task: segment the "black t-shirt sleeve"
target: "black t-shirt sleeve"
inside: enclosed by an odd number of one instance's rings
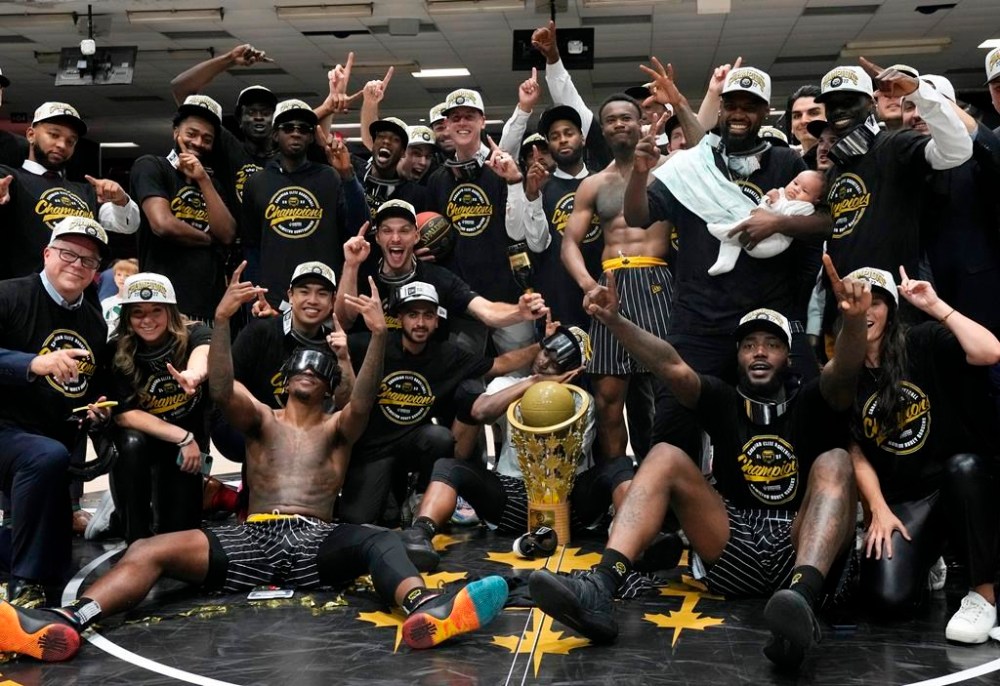
[[[465,423],[470,424],[479,424],[472,416],[472,408],[475,402],[485,391],[485,386],[482,380],[478,378],[464,380],[457,388],[454,395],[454,406],[456,414],[456,418]]]
[[[674,220],[676,201],[673,196],[667,188],[660,180],[656,180],[647,188],[647,196],[649,207],[649,225],[659,221],[667,220],[673,222]]]
[[[148,155],[140,158],[135,162],[131,170],[130,177],[132,195],[141,207],[144,200],[150,197],[161,197],[169,199],[173,196],[164,176],[164,170],[155,157]]]
[[[471,289],[466,282],[452,272],[441,268],[440,272],[441,278],[445,285],[442,296],[445,300],[449,318],[452,318],[467,311],[470,302],[477,296]]]
[[[188,356],[197,347],[204,345],[211,345],[212,329],[205,325],[200,323],[189,324],[189,333]]]
[[[711,434],[714,427],[720,423],[728,421],[729,415],[727,411],[732,405],[737,394],[733,387],[717,377],[706,375],[699,375],[701,386],[699,398],[694,410],[706,430]]]

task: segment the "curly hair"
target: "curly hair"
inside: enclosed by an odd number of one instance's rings
[[[122,311],[112,340],[116,343],[114,356],[112,361],[113,369],[129,380],[132,392],[128,399],[132,400],[140,390],[139,386],[142,382],[142,374],[135,362],[141,339],[132,327],[130,315],[133,304],[127,304],[122,307]],[[168,314],[167,332],[169,340],[166,345],[170,346],[170,363],[175,367],[182,370],[185,366],[189,343],[188,318],[180,313],[176,305],[164,304]]]

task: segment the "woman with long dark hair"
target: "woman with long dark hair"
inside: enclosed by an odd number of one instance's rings
[[[994,582],[997,577],[1000,518],[997,454],[988,417],[991,410],[986,393],[975,393],[976,368],[1000,362],[1000,342],[993,334],[940,299],[929,282],[908,279],[903,267],[898,292],[890,272],[864,267],[849,276],[871,283],[874,297],[868,312],[866,368],[860,380],[852,421],[852,454],[858,487],[867,516],[866,553],[861,565],[861,587],[870,607],[901,614],[914,609],[924,600],[929,570],[949,540],[966,557],[970,589],[946,627],[946,639],[964,643],[984,643],[997,620]],[[934,320],[908,328],[899,315],[899,295]]]
[[[120,455],[111,471],[110,482],[116,513],[128,542],[160,533],[198,528],[201,522],[203,457],[209,448],[206,414],[209,394],[201,387],[207,376],[207,362],[211,331],[206,325],[189,321],[178,311],[174,287],[164,275],[142,272],[126,279],[122,311],[113,341],[116,346],[112,370],[120,403],[116,421],[120,431],[116,441]]]

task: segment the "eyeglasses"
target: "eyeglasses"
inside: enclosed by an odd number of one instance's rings
[[[308,134],[313,132],[314,127],[304,123],[290,122],[285,122],[277,126],[278,130],[284,133],[293,133]]]
[[[92,257],[82,256],[70,250],[61,248],[54,248],[57,252],[61,261],[68,264],[72,264],[79,260],[82,266],[88,269],[95,270],[99,268],[101,263],[100,259]]]

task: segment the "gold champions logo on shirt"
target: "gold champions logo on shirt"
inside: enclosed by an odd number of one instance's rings
[[[180,188],[170,204],[172,214],[178,219],[187,223],[199,231],[207,231],[209,227],[208,209],[203,195],[197,187],[190,185],[186,185]]]
[[[860,221],[871,202],[871,195],[862,179],[854,174],[846,173],[837,177],[828,194],[828,202],[833,222],[833,239],[845,238],[851,233]]]
[[[878,406],[876,394],[872,394],[865,403],[862,410],[862,425],[865,436],[874,441],[882,450],[897,455],[908,455],[920,450],[927,440],[931,422],[931,405],[928,397],[918,386],[904,380],[900,385],[899,391],[904,400],[903,404],[896,414],[893,426],[887,427],[880,426],[874,416]]]
[[[298,239],[307,237],[315,232],[324,216],[324,212],[315,196],[304,188],[292,186],[280,189],[270,200],[265,210],[265,218],[271,230],[283,238]]]
[[[757,185],[745,180],[738,179],[734,181],[739,187],[742,193],[757,205],[759,205],[764,196],[764,191]]]
[[[426,378],[417,373],[409,371],[397,371],[386,375],[381,383],[377,402],[385,416],[392,422],[402,425],[410,425],[418,423],[427,417],[436,399]]]
[[[77,332],[66,329],[56,329],[44,341],[38,354],[43,355],[65,349],[83,349],[88,352],[88,356],[77,359],[77,366],[78,374],[75,380],[68,381],[64,384],[58,382],[50,375],[45,377],[48,384],[54,389],[66,397],[75,398],[81,397],[87,392],[90,380],[96,372],[96,366],[93,356],[93,352],[87,341]]]
[[[552,227],[561,234],[564,234],[566,226],[573,211],[576,191],[573,191],[561,197],[556,203],[549,220]],[[602,234],[600,219],[598,213],[593,213],[591,219],[590,226],[582,241],[584,243],[590,243],[600,238]]]
[[[138,394],[138,402],[139,408],[156,416],[170,420],[178,419],[188,415],[198,403],[202,395],[202,386],[198,386],[194,394],[189,396],[176,382],[170,374],[164,370],[154,374],[149,377],[145,386]]]
[[[264,168],[253,162],[248,162],[240,167],[236,172],[235,181],[235,189],[238,200],[242,203],[243,197],[243,192],[246,182],[255,174]]]
[[[473,237],[482,233],[487,227],[494,212],[494,208],[485,191],[477,185],[469,183],[459,184],[452,192],[447,203],[446,215],[460,235],[467,237]]]
[[[795,497],[799,481],[799,463],[792,446],[778,435],[759,435],[752,438],[745,444],[737,460],[749,491],[760,501],[769,505],[775,505],[787,503]]]
[[[64,188],[52,188],[44,190],[35,205],[34,211],[51,230],[61,220],[67,217],[82,217],[93,219],[94,215],[92,210],[80,196]]]

